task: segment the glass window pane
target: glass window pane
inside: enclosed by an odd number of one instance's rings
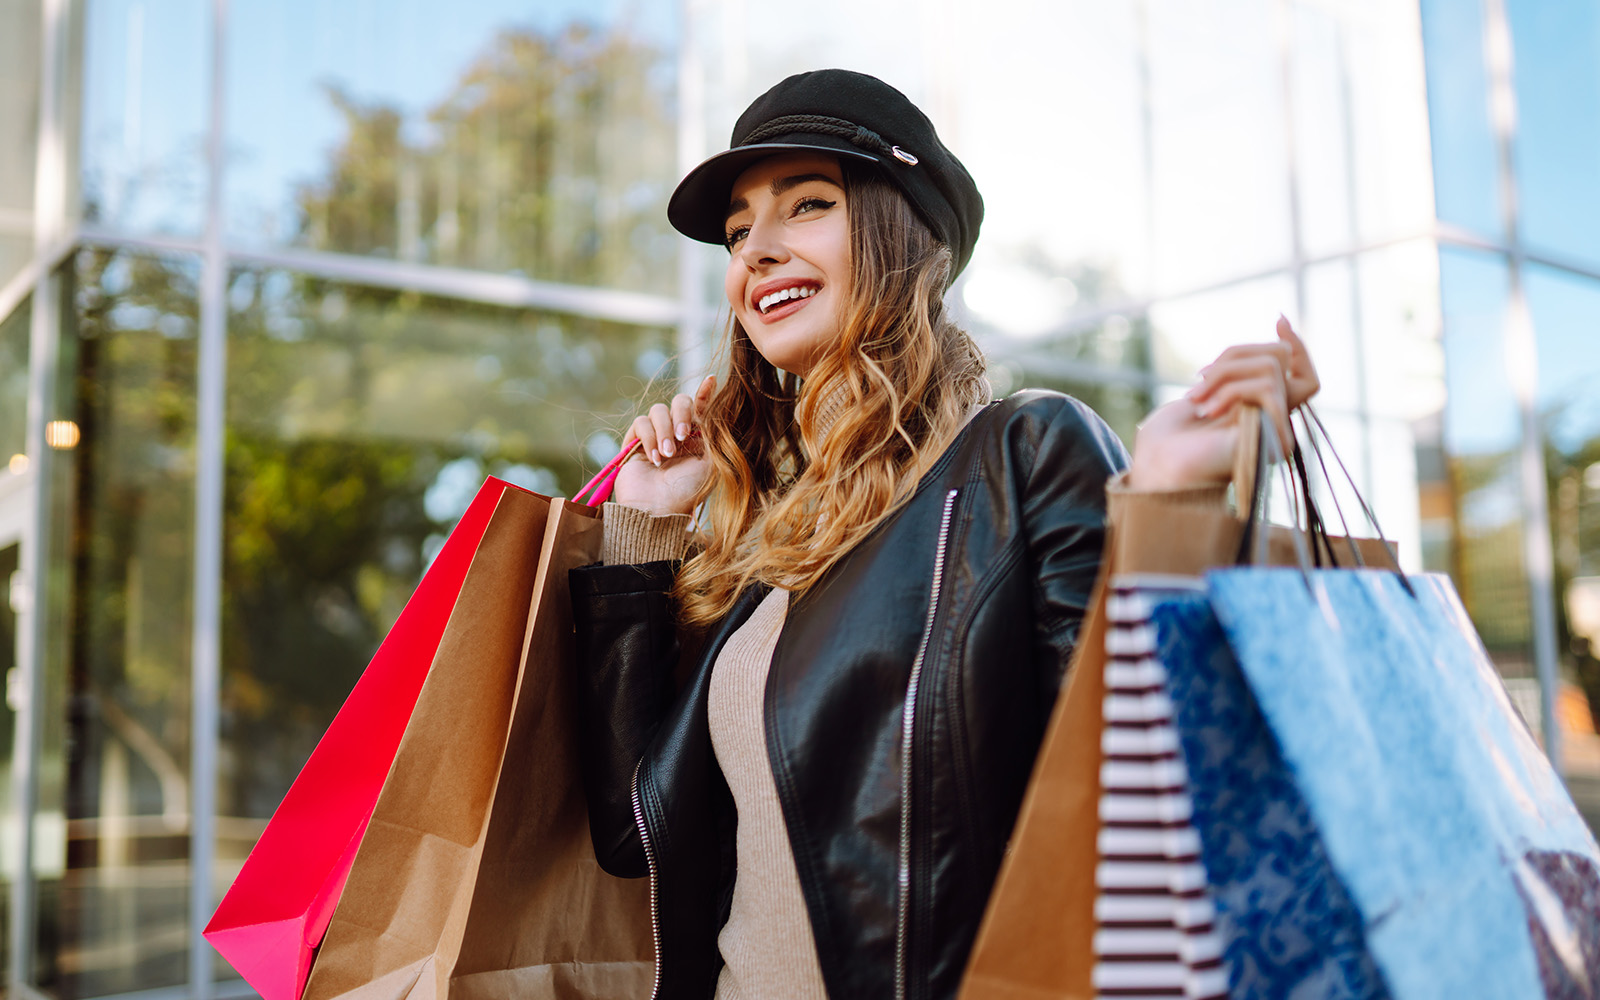
[[[1069,393],[1092,406],[1131,450],[1137,426],[1151,410],[1154,381],[1149,373],[1150,322],[1147,317],[1114,315],[1099,323],[1026,343],[993,337],[982,343],[989,361],[989,380],[997,399],[1021,388],[1050,388]]]
[[[1445,403],[1444,358],[1439,339],[1439,285],[1437,253],[1431,241],[1417,241],[1309,267],[1306,274],[1306,312],[1301,329],[1316,363],[1323,387],[1315,406],[1326,419],[1349,419],[1348,443],[1341,439],[1339,451],[1364,496],[1372,505],[1388,538],[1397,542],[1405,569],[1428,565],[1424,535],[1439,531],[1440,492],[1448,487],[1440,477],[1437,455],[1430,466],[1423,451],[1437,447],[1439,414]],[[1335,467],[1333,488],[1353,531],[1370,534],[1348,485]],[[1421,514],[1419,504],[1427,504],[1430,514]],[[1425,474],[1434,478],[1418,485]]]
[[[25,454],[27,407],[29,395],[29,355],[32,306],[31,296],[22,301],[9,315],[0,321],[0,477],[26,471],[28,458]]]
[[[1494,134],[1489,115],[1489,82],[1484,61],[1483,0],[1421,0],[1436,203],[1439,220],[1468,228],[1497,241],[1505,239]]]
[[[196,334],[197,260],[84,250],[63,277],[62,386],[48,467],[52,479],[51,648],[47,650],[34,866],[38,887],[35,982],[53,996],[76,998],[183,984],[187,978],[190,809],[188,789]]]
[[[1427,104],[1417,9],[1411,5],[1364,0],[1329,5],[1294,5],[1294,60],[1291,68],[1300,218],[1305,251],[1313,257],[1388,238],[1426,233],[1432,226],[1432,183],[1429,156]]]
[[[34,177],[36,163],[40,72],[38,56],[41,35],[40,4],[37,0],[0,4],[0,287],[19,271],[31,256],[33,235]]]
[[[538,279],[657,292],[675,291],[677,238],[665,221],[664,206],[677,174],[673,3],[573,5],[535,9],[503,3],[443,7],[422,2],[332,4],[249,0],[229,6],[228,53],[228,233],[242,242],[275,243],[521,274]]]
[[[1507,676],[1532,678],[1530,603],[1522,541],[1523,525],[1518,459],[1520,428],[1517,403],[1508,379],[1503,333],[1508,309],[1509,278],[1504,258],[1451,249],[1441,249],[1440,260],[1447,387],[1444,438],[1456,502],[1457,542],[1452,576],[1493,660]]]
[[[1580,682],[1591,713],[1600,708],[1600,392],[1600,353],[1595,350],[1595,318],[1600,315],[1600,282],[1534,266],[1525,270],[1525,290],[1538,345],[1539,402],[1550,491],[1559,646],[1564,666]],[[1600,809],[1600,765],[1592,753],[1568,758],[1575,783],[1581,769],[1591,799]]]
[[[119,230],[197,236],[204,227],[203,209],[206,202],[206,132],[210,103],[211,4],[206,0],[171,0],[157,4],[144,0],[91,0],[85,10],[81,190],[83,219]]]
[[[784,76],[830,64],[876,74],[909,96],[933,121],[941,137],[969,169],[985,198],[984,232],[963,282],[990,293],[973,293],[989,303],[1014,303],[978,317],[996,327],[1024,337],[1061,324],[1071,312],[1124,303],[1148,292],[1151,248],[1147,123],[1143,111],[1150,86],[1141,55],[1149,30],[1137,4],[1109,4],[1086,0],[1007,0],[981,5],[934,0],[908,21],[903,5],[875,0],[818,0],[803,19],[783,5],[734,3],[700,5],[694,30],[704,51],[706,143],[702,156],[724,149],[731,127],[749,102]]]
[[[1153,183],[1152,188],[1155,242],[1155,286],[1174,292],[1284,264],[1291,256],[1288,173],[1280,48],[1273,4],[1260,0],[1196,5],[1188,0],[1154,0],[1149,5]]]
[[[280,270],[235,272],[229,284],[230,327],[217,890],[224,892],[279,802],[486,473],[547,493],[571,493],[612,453],[650,378],[673,379],[671,330],[631,327],[532,311],[501,309],[329,282]]]
[[[1520,236],[1526,243],[1564,256],[1600,263],[1600,192],[1593,180],[1600,175],[1600,5],[1576,0],[1511,0],[1506,5],[1515,52],[1515,81],[1517,97],[1516,161]]]
[[[1232,285],[1212,292],[1166,300],[1151,306],[1153,368],[1162,381],[1187,385],[1194,381],[1200,368],[1214,361],[1222,351],[1235,343],[1273,339],[1279,313],[1292,315],[1295,299],[1293,281],[1287,273]]]

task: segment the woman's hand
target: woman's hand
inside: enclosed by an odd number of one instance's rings
[[[1227,349],[1215,362],[1200,371],[1201,381],[1182,398],[1158,409],[1138,428],[1128,486],[1145,491],[1226,484],[1232,475],[1241,405],[1257,405],[1277,429],[1286,455],[1293,446],[1288,414],[1316,394],[1321,385],[1304,344],[1284,317],[1278,318],[1276,343],[1239,345]]]
[[[712,469],[703,451],[697,431],[699,412],[715,392],[716,378],[710,374],[693,395],[679,394],[668,404],[654,404],[648,413],[635,418],[623,443],[625,449],[637,438],[642,447],[619,469],[611,500],[620,504],[645,510],[657,515],[692,513],[694,501]]]

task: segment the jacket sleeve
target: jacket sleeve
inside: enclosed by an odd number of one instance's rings
[[[1116,435],[1091,408],[1070,397],[1057,397],[1057,406],[1038,441],[1023,493],[1022,518],[1028,554],[1035,573],[1034,600],[1034,657],[1041,693],[1047,705],[1054,700],[1064,678],[1100,567],[1106,538],[1107,481],[1127,466],[1129,457]]]
[[[591,836],[598,861],[605,871],[621,877],[642,877],[649,872],[633,814],[632,797],[634,772],[672,700],[672,673],[678,654],[677,632],[668,594],[678,565],[670,560],[633,565],[593,565],[569,571],[575,631],[576,681],[580,767],[588,804]]]

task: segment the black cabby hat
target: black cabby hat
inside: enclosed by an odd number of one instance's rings
[[[968,264],[982,222],[983,201],[968,171],[939,139],[931,122],[903,93],[873,76],[845,70],[827,69],[793,75],[777,84],[752,103],[735,123],[729,149],[702,162],[681,181],[668,204],[668,219],[677,230],[695,240],[722,246],[731,185],[746,168],[765,156],[798,150],[813,150],[877,164],[882,175],[894,183],[937,237],[950,247],[955,260],[951,280]]]

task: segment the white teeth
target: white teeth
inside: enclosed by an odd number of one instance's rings
[[[759,300],[758,307],[762,313],[769,311],[771,307],[781,302],[795,298],[805,298],[814,295],[818,289],[811,287],[793,286],[770,293]]]

